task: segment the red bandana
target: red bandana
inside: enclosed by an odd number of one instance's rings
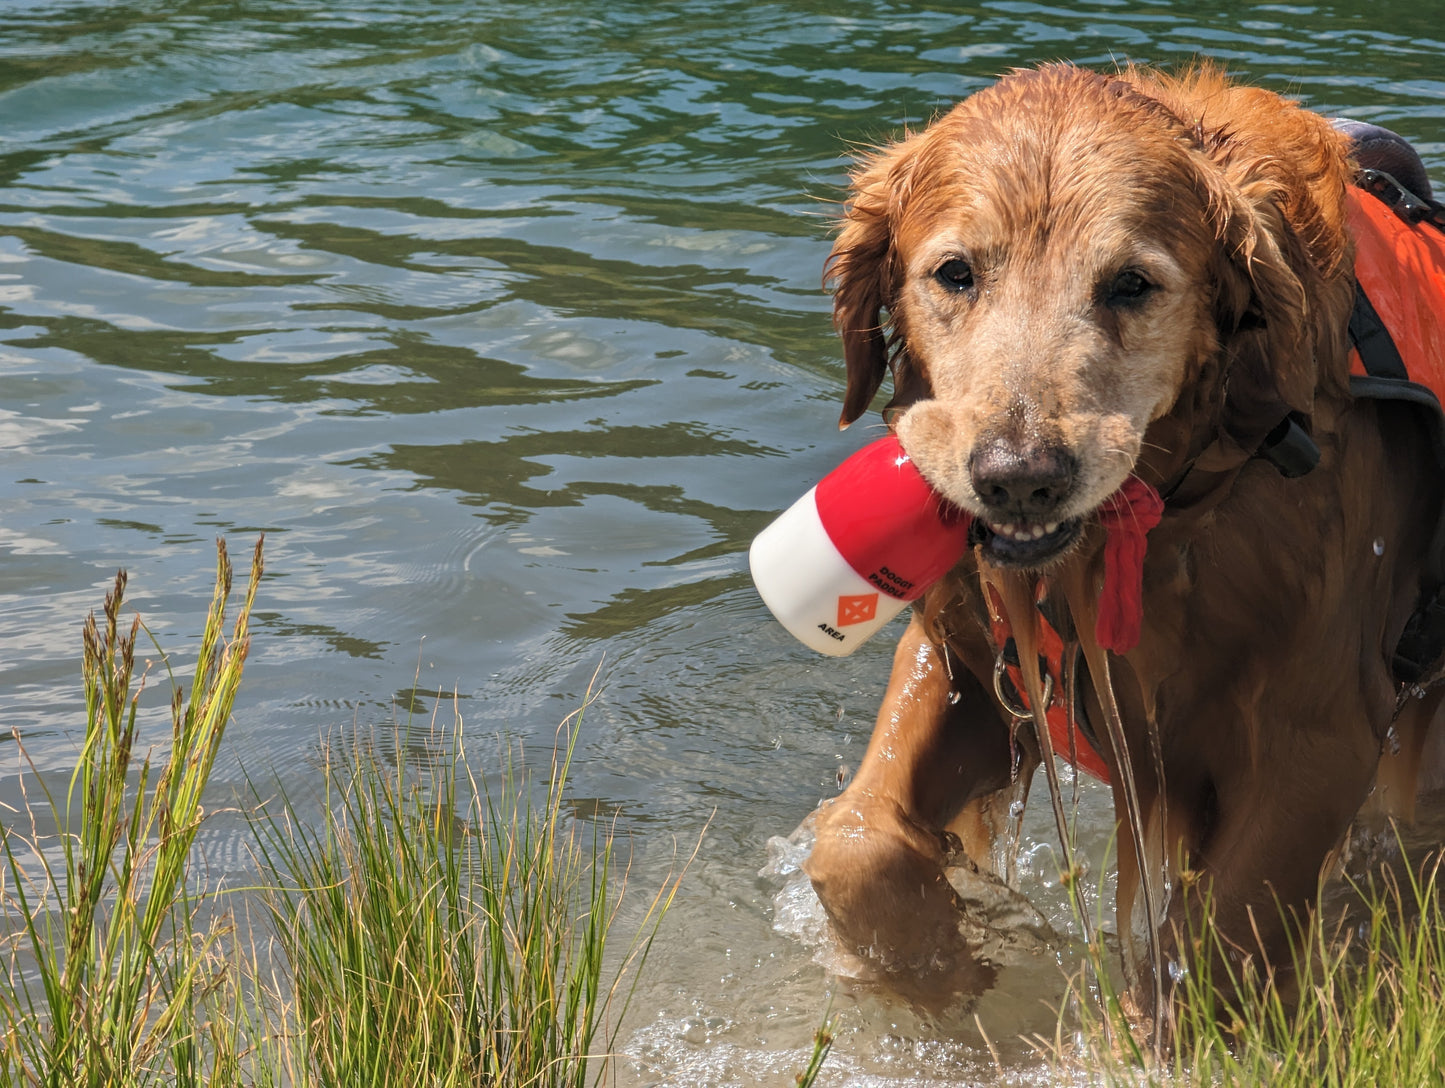
[[[1119,654],[1129,651],[1138,644],[1142,620],[1142,570],[1146,547],[1146,534],[1160,523],[1164,504],[1157,490],[1131,474],[1119,490],[1102,503],[1099,512],[1100,522],[1106,531],[1104,582],[1094,636],[1101,647]]]

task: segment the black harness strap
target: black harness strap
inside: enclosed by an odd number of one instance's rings
[[[1408,370],[1392,337],[1362,287],[1357,280],[1354,305],[1348,328],[1350,339],[1359,353],[1368,375],[1402,381],[1409,381]]]

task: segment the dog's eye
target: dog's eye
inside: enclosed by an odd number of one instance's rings
[[[1135,270],[1125,270],[1116,275],[1107,290],[1107,303],[1112,304],[1125,304],[1140,300],[1153,289],[1153,285]]]
[[[936,271],[935,276],[942,285],[954,291],[961,291],[973,287],[973,276],[972,269],[966,261],[956,258],[947,261]]]

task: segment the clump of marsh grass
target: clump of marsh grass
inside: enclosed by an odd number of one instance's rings
[[[1322,920],[1318,911],[1293,952],[1290,972],[1280,972],[1248,955],[1230,955],[1210,925],[1200,925],[1193,961],[1176,986],[1173,1003],[1173,1048],[1161,1062],[1151,1061],[1133,1039],[1116,1001],[1107,1002],[1115,1023],[1110,1047],[1097,1006],[1081,1001],[1083,1064],[1097,1080],[1112,1085],[1147,1085],[1300,1088],[1390,1085],[1397,1088],[1445,1084],[1445,923],[1441,900],[1441,858],[1437,853],[1426,866],[1383,869],[1354,888],[1361,906],[1349,924]],[[1051,1049],[1057,1059],[1064,1053],[1057,1039]],[[1215,980],[1210,971],[1223,969],[1226,977]]]
[[[120,617],[127,577],[121,571],[105,601],[102,621],[92,613],[83,627],[83,670],[86,711],[85,732],[75,768],[64,794],[56,797],[32,764],[28,778],[39,792],[0,836],[5,865],[0,870],[0,908],[7,923],[0,983],[0,1076],[6,1084],[100,1085],[229,1083],[228,1065],[215,1062],[215,1036],[232,1019],[214,1007],[220,990],[213,977],[224,922],[200,923],[201,898],[188,885],[190,850],[202,819],[201,797],[230,717],[249,645],[248,620],[262,571],[262,541],[255,546],[250,582],[228,639],[224,633],[233,572],[223,542],[219,541],[216,583],[189,692],[172,675],[170,756],[156,765],[147,754],[137,760],[137,709],[144,678],[134,676],[139,617],[124,631]]]
[[[326,804],[319,827],[309,827],[287,799],[260,824],[262,865],[277,882],[268,899],[287,968],[308,1081],[331,1088],[373,1084],[573,1088],[602,1080],[621,1018],[659,923],[678,886],[673,879],[655,895],[620,962],[607,951],[622,888],[614,886],[613,831],[572,819],[562,797],[582,719],[581,708],[563,724],[538,801],[508,755],[499,789],[479,781],[461,748],[461,717],[439,745],[400,733],[391,766],[365,745],[355,744],[326,770]]]
[[[125,573],[84,628],[85,732],[73,773],[62,792],[20,754],[24,803],[0,832],[0,1084],[121,1088],[145,1085],[232,1085],[574,1088],[601,1082],[628,997],[681,875],[658,890],[625,948],[608,950],[627,875],[616,873],[612,830],[570,818],[563,796],[581,723],[581,710],[563,723],[540,799],[509,756],[494,792],[479,783],[461,750],[461,717],[433,748],[400,737],[393,763],[358,745],[325,775],[326,801],[316,827],[303,826],[288,801],[276,813],[255,815],[264,922],[243,922],[257,889],[223,889],[193,871],[193,845],[203,817],[201,800],[236,697],[249,644],[249,618],[262,571],[261,542],[255,548],[249,586],[226,636],[233,570],[220,541],[216,583],[194,675],[185,688],[170,671],[172,731],[166,757],[139,756],[142,676],[136,677],[136,642],[142,623],[122,624]]]

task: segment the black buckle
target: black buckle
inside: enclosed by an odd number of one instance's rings
[[[1368,168],[1360,170],[1357,183],[1360,187],[1382,201],[1403,221],[1412,225],[1427,221],[1445,230],[1445,214],[1438,206],[1421,198],[1407,188],[1391,174],[1381,170]]]
[[[1255,455],[1269,461],[1284,478],[1296,478],[1306,475],[1318,464],[1321,455],[1319,448],[1303,426],[1303,418],[1299,413],[1291,412],[1268,434]]]

